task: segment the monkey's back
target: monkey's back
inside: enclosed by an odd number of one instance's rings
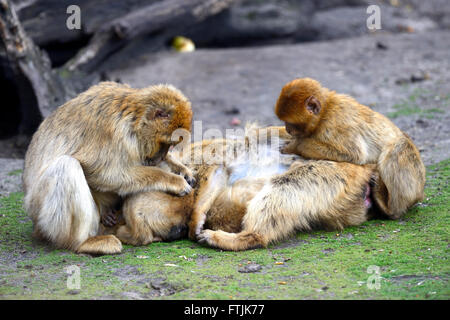
[[[64,104],[43,121],[33,136],[25,157],[25,166],[23,178],[24,190],[28,191],[30,185],[39,178],[45,168],[55,159],[63,155],[73,156],[74,154],[87,153],[98,155],[99,151],[108,145],[107,140],[115,138],[119,139],[120,132],[119,128],[121,119],[116,117],[118,106],[133,89],[120,84],[106,82],[92,87]]]

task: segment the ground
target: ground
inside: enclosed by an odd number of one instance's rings
[[[308,76],[316,78],[330,88],[355,96],[359,101],[388,116],[415,141],[428,168],[425,200],[412,209],[399,221],[374,220],[340,232],[299,233],[296,237],[267,248],[236,253],[218,251],[187,240],[165,243],[156,243],[143,247],[125,246],[121,255],[93,257],[53,249],[31,239],[32,225],[22,208],[23,195],[21,187],[23,160],[0,159],[0,299],[266,299],[450,299],[449,229],[450,125],[450,52],[448,48],[449,32],[366,36],[352,39],[293,45],[258,48],[199,50],[190,54],[162,53],[137,58],[117,71],[110,72],[107,76],[140,87],[159,82],[170,82],[180,88],[193,102],[194,120],[201,120],[203,128],[229,128],[231,120],[236,117],[244,123],[249,120],[257,120],[262,124],[273,125],[278,123],[273,114],[273,105],[283,84],[295,77]],[[80,266],[81,289],[67,288],[67,266]],[[0,157],[15,157],[14,151],[0,146]]]
[[[54,250],[31,239],[32,225],[22,208],[23,194],[18,191],[0,199],[0,298],[5,299],[445,299],[450,299],[450,266],[448,261],[450,216],[448,211],[450,167],[450,159],[428,167],[426,199],[411,210],[400,221],[373,220],[356,227],[348,228],[341,232],[325,232],[299,233],[296,237],[269,247],[242,252],[226,252],[205,247],[187,240],[183,240],[170,243],[156,243],[142,247],[124,246],[123,253],[115,256],[100,256],[78,255],[62,250]],[[66,272],[69,266],[78,266],[80,270],[80,290],[67,285],[73,283]]]

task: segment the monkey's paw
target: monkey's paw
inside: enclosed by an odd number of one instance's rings
[[[187,173],[182,173],[183,178],[184,178],[189,185],[193,188],[194,188],[196,184],[196,180],[191,172],[185,172]]]
[[[291,141],[291,142],[281,148],[280,151],[281,154],[297,154],[297,149],[298,145],[296,141]]]
[[[214,239],[213,236],[215,232],[215,231],[207,229],[205,230],[203,230],[198,236],[198,242],[202,244],[206,244],[210,246],[215,247],[216,245],[215,241],[212,239]]]
[[[193,189],[183,177],[179,176],[176,176],[180,179],[178,183],[168,190],[169,192],[174,194],[175,195],[182,197],[192,192]]]
[[[201,232],[203,231],[203,227],[204,221],[199,223],[191,221],[188,226],[189,230],[188,236],[191,240],[195,241],[198,237]]]

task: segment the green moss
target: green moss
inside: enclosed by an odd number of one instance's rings
[[[439,108],[423,108],[422,104],[418,102],[419,98],[428,96],[431,94],[427,90],[418,88],[413,91],[414,92],[405,99],[400,103],[394,105],[393,107],[396,111],[391,112],[387,114],[388,117],[393,119],[402,116],[408,116],[416,114],[422,115],[427,118],[433,118],[436,113],[445,113],[445,111]],[[450,95],[448,96],[441,97],[444,102],[448,100]]]
[[[8,176],[20,176],[22,174],[23,170],[21,169],[16,169],[18,170],[14,170],[8,173]]]
[[[311,233],[300,233],[294,238],[268,248],[239,252],[225,252],[205,247],[187,240],[183,240],[170,243],[156,243],[143,247],[125,246],[121,255],[95,257],[74,254],[63,250],[54,250],[41,243],[34,242],[31,237],[32,225],[22,208],[23,193],[14,193],[0,200],[0,259],[5,262],[0,265],[0,299],[77,299],[110,298],[132,299],[136,298],[157,299],[420,299],[450,299],[449,274],[449,195],[450,159],[428,168],[428,176],[425,201],[410,210],[401,221],[373,220],[356,227],[347,228],[342,233],[318,231]],[[81,290],[68,290],[66,268],[72,265],[79,266],[81,275]],[[376,275],[367,271],[370,266],[376,266],[380,273],[380,289],[369,289],[367,281]],[[250,263],[260,264],[262,269],[254,273],[242,273],[238,271]]]

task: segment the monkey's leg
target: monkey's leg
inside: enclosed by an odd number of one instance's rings
[[[195,202],[194,207],[189,224],[189,239],[195,240],[200,233],[205,222],[206,215],[217,196],[226,184],[228,175],[225,169],[220,166],[213,166],[208,168],[206,174],[199,174],[202,178],[200,179],[205,181],[199,181],[200,188],[198,189]]]
[[[137,234],[131,230],[130,226],[126,225],[121,225],[117,230],[115,234],[120,241],[124,242],[122,243],[138,246],[146,245],[151,243],[155,241],[159,241],[161,239],[155,238],[154,238],[152,233],[150,232],[146,232],[141,234]]]
[[[341,207],[333,207],[333,203],[337,201],[337,197],[326,199],[319,190],[308,192],[291,190],[290,195],[286,195],[286,189],[274,187],[273,185],[266,185],[248,204],[246,213],[242,222],[242,231],[238,233],[229,233],[222,231],[204,230],[199,236],[199,241],[224,250],[245,250],[257,247],[265,247],[269,244],[286,238],[295,233],[296,230],[310,230],[317,226],[321,226],[327,229],[341,229],[347,226],[357,225],[367,220],[367,209],[364,204],[366,194],[355,200],[344,200]]]
[[[65,248],[80,252],[99,254],[111,254],[120,252],[122,248],[120,241],[114,236],[106,236],[96,237],[99,225],[99,214],[95,203],[80,164],[75,158],[68,156],[61,156],[55,160],[48,166],[25,199],[25,206],[34,220],[36,232],[58,247]]]
[[[171,215],[176,213],[178,208],[188,204],[190,200],[159,192],[148,192],[134,195],[127,198],[124,203],[122,209],[124,224],[118,227],[115,234],[122,242],[138,246],[142,245],[146,245],[156,241],[162,241],[159,235],[154,234],[157,232],[162,232],[170,228]],[[187,197],[193,197],[193,194]]]
[[[424,195],[425,175],[425,168],[421,160],[418,152],[409,140],[404,138],[403,142],[390,146],[381,152],[377,166],[380,177],[386,188],[379,188],[374,194],[375,200],[379,203],[381,208],[384,209],[385,213],[393,219],[398,219],[414,204],[422,200]]]
[[[199,236],[199,243],[206,243],[211,246],[225,250],[234,251],[239,251],[252,249],[256,248],[267,247],[267,242],[264,237],[254,232],[247,231],[243,231],[239,233],[231,233],[220,230],[215,231],[211,230],[203,230]]]

